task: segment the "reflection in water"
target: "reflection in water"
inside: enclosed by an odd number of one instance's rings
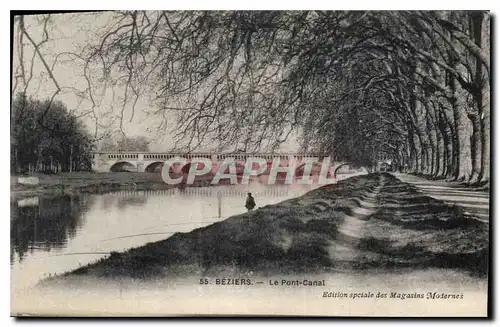
[[[73,196],[66,195],[52,198],[44,198],[38,199],[34,205],[25,205],[23,201],[15,202],[11,202],[11,262],[16,255],[21,263],[29,250],[32,254],[35,250],[49,251],[54,248],[64,248],[68,240],[75,237],[77,231],[83,223],[82,218],[82,214],[86,212],[91,204],[89,197]]]
[[[123,210],[127,209],[128,207],[141,206],[145,204],[147,200],[147,196],[144,194],[140,194],[140,192],[132,191],[125,192],[121,192],[109,193],[114,195],[112,197],[104,195],[102,199],[101,206],[102,210],[106,211],[108,210],[112,210],[116,208]]]
[[[99,195],[73,196],[64,196],[49,198],[41,198],[37,201],[11,202],[11,282],[13,288],[22,288],[34,285],[40,279],[55,273],[62,273],[97,260],[113,251],[121,251],[164,239],[177,232],[188,232],[196,228],[203,227],[231,216],[246,212],[244,205],[247,192],[252,192],[256,200],[257,208],[302,195],[318,185],[264,185],[258,183],[247,185],[234,185],[163,190],[159,191],[131,191],[117,192]]]
[[[124,210],[128,208],[126,207],[133,206],[141,206],[145,204],[147,200],[148,199],[144,196],[139,196],[135,195],[137,196],[129,196],[119,197],[117,202],[117,206],[120,210]]]

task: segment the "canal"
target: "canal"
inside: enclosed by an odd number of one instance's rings
[[[247,193],[251,192],[255,199],[257,208],[299,196],[318,186],[316,185],[265,185],[253,183],[249,185],[235,185],[151,191],[128,191],[103,194],[89,194],[74,196],[67,195],[55,197],[34,197],[11,202],[11,282],[13,290],[33,286],[42,278],[72,270],[106,256],[112,251],[121,251],[166,238],[177,232],[187,232],[244,212]]]

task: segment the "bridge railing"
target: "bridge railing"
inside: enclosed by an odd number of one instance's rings
[[[222,160],[226,158],[232,158],[238,160],[244,160],[250,157],[256,157],[271,160],[279,157],[282,160],[286,160],[293,158],[300,161],[306,158],[311,158],[315,157],[321,159],[325,158],[325,155],[296,153],[217,153],[163,153],[141,152],[95,152],[93,155],[94,159],[98,156],[102,158],[115,159],[140,159],[142,156],[142,159],[147,161],[152,160],[167,160],[176,157],[180,157],[188,159],[197,158],[206,158],[210,159],[214,158],[217,160]]]
[[[220,195],[224,197],[246,197],[249,191],[254,197],[269,196],[274,197],[299,196],[317,187],[313,185],[307,185],[307,187],[297,189],[295,188],[266,188],[262,190],[247,190],[245,189],[237,190],[230,188],[206,187],[205,188],[189,187],[184,189],[174,188],[165,190],[125,191],[120,191],[108,193],[108,195],[121,197],[130,196],[146,197],[147,196],[170,196],[183,195],[197,197],[216,197]]]

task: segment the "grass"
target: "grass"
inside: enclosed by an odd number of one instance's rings
[[[35,186],[17,184],[15,176],[11,176],[11,197],[22,197],[49,194],[47,195],[82,193],[102,193],[123,190],[158,190],[171,188],[176,186],[169,185],[164,182],[159,173],[119,172],[94,173],[92,172],[70,172],[72,173],[44,174],[38,173],[31,175],[39,178],[40,184]],[[192,186],[206,186],[209,184],[206,179],[198,178]]]

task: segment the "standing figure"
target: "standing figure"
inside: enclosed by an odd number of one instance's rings
[[[250,211],[253,210],[253,209],[256,205],[255,201],[251,193],[248,193],[245,206],[249,212]]]

